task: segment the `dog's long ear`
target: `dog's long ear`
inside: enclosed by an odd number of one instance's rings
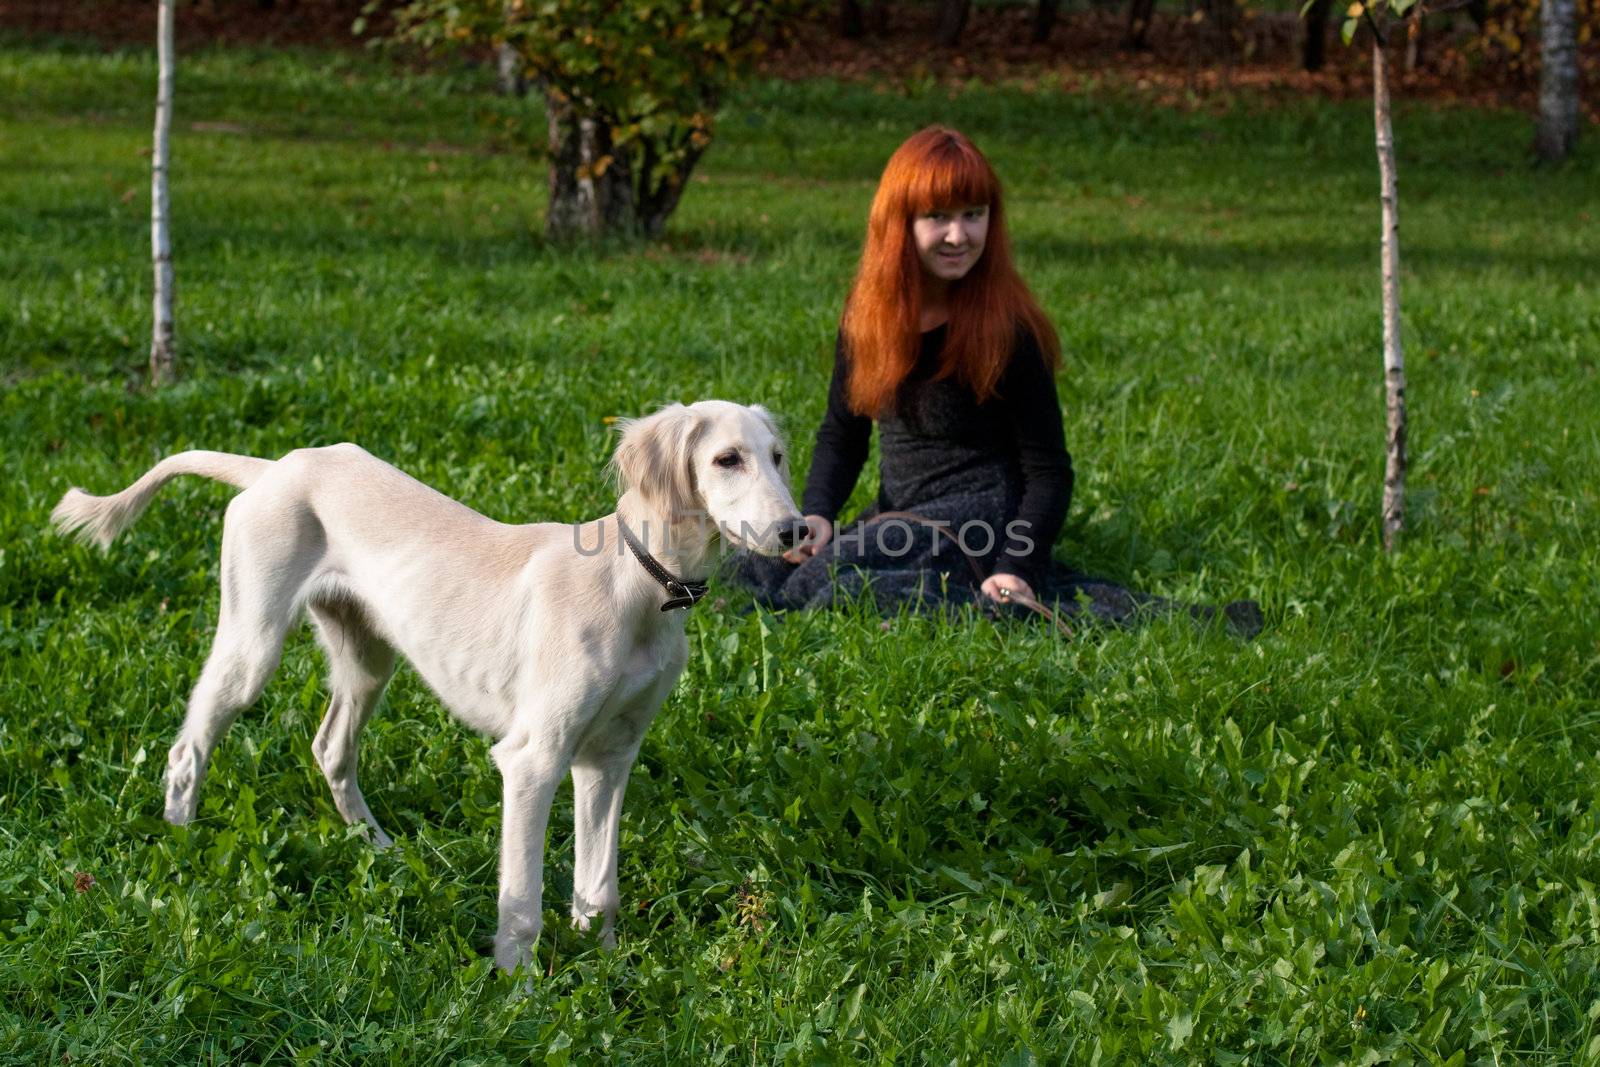
[[[788,469],[787,447],[783,432],[776,419],[768,409],[759,404],[753,404],[748,407],[764,424],[776,438],[786,457],[780,466],[786,473]]]
[[[779,441],[783,441],[783,433],[776,420],[767,408],[759,404],[749,405],[749,410],[758,416]]]
[[[612,460],[622,490],[635,489],[646,502],[665,514],[670,522],[678,521],[697,504],[698,490],[691,462],[694,447],[703,429],[703,420],[683,404],[673,404],[651,415],[622,423],[620,440]]]

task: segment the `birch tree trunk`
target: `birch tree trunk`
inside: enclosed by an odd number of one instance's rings
[[[547,88],[546,99],[550,164],[546,233],[555,242],[625,233],[634,227],[636,216],[631,177],[626,160],[614,152],[608,124],[595,116],[582,114],[570,100]]]
[[[174,0],[158,0],[158,85],[152,158],[152,202],[151,225],[154,285],[152,346],[150,356],[151,384],[158,386],[173,379],[176,368],[173,310],[173,270],[168,221],[169,204],[168,191],[169,145],[173,93],[174,47]]]
[[[1393,551],[1403,524],[1406,459],[1405,379],[1401,335],[1399,288],[1399,258],[1396,173],[1384,42],[1375,36],[1373,47],[1374,96],[1376,145],[1380,175],[1382,214],[1382,235],[1381,246],[1384,358],[1386,404],[1387,446],[1382,507],[1383,544],[1385,551]]]
[[[545,93],[548,126],[549,200],[546,221],[547,238],[555,242],[614,237],[658,237],[682,197],[692,172],[710,141],[691,133],[667,139],[641,138],[620,150],[611,137],[612,122],[604,116],[584,113],[570,100],[546,86]]]
[[[1575,147],[1580,127],[1577,22],[1577,0],[1541,0],[1541,34],[1540,83],[1536,140],[1536,151],[1544,161],[1555,162],[1565,158]]]
[[[521,97],[525,96],[527,91],[527,83],[522,71],[522,61],[514,46],[502,41],[496,48],[497,91],[499,95]]]

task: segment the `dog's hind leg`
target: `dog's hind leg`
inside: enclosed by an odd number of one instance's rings
[[[223,538],[219,623],[208,660],[190,696],[184,724],[168,756],[165,818],[176,826],[188,823],[195,816],[199,791],[211,757],[222,736],[243,710],[256,700],[280,661],[284,639],[298,612],[300,589],[315,562],[305,554],[305,539],[282,531],[246,523],[240,509],[248,494],[240,494],[230,506]]]
[[[181,733],[169,752],[166,785],[166,820],[175,825],[187,824],[195,815],[199,789],[217,743],[243,710],[255,702],[278,663],[289,622],[289,604],[272,606],[279,609],[244,621],[231,618],[225,609],[211,653],[189,700],[187,713]]]
[[[361,792],[357,778],[360,733],[372,715],[396,666],[394,649],[373,631],[355,605],[337,601],[314,602],[308,608],[330,663],[331,701],[312,746],[314,755],[330,786],[336,808],[348,823],[363,822],[371,828],[373,843],[381,849],[393,843],[377,822]]]

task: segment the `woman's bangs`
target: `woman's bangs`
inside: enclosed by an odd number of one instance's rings
[[[946,208],[992,204],[998,197],[998,182],[992,170],[981,156],[954,143],[947,142],[933,150],[923,164],[915,169],[907,193],[907,207],[912,216]]]

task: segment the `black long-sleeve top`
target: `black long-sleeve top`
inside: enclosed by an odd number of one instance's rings
[[[1013,518],[1029,525],[1007,524],[1033,542],[1031,551],[1023,552],[1027,542],[996,530],[1003,547],[994,569],[1035,582],[1049,564],[1052,546],[1069,507],[1074,480],[1071,458],[1066,448],[1055,381],[1030,330],[1021,329],[995,395],[980,405],[972,391],[951,376],[935,380],[948,331],[943,325],[922,335],[918,362],[878,422],[880,437],[880,510],[916,510],[917,505],[999,482],[1016,487],[1018,504]],[[825,415],[819,428],[803,497],[802,511],[833,521],[852,491],[868,455],[873,419],[852,412],[848,404],[849,356],[840,335]]]

